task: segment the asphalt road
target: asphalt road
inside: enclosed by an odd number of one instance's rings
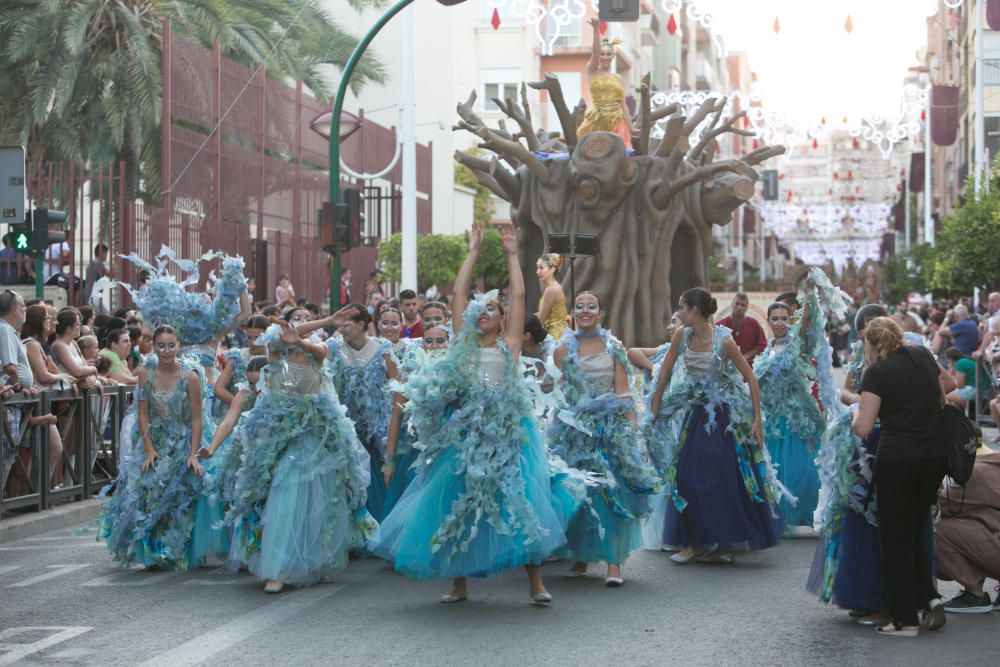
[[[0,665],[286,665],[484,665],[559,664],[582,665],[882,665],[1000,665],[999,614],[951,616],[944,630],[913,640],[886,639],[850,622],[845,613],[820,604],[802,589],[816,541],[809,539],[789,540],[767,552],[741,556],[735,565],[672,565],[660,551],[640,551],[626,565],[626,586],[606,589],[598,566],[583,581],[562,578],[566,562],[546,565],[547,585],[556,600],[550,609],[529,607],[526,576],[516,571],[485,581],[471,580],[469,602],[446,606],[437,602],[448,582],[406,580],[378,560],[357,560],[334,582],[268,596],[251,576],[210,567],[182,574],[119,570],[91,531],[63,530],[0,545]],[[942,592],[953,593],[957,587],[949,583]]]

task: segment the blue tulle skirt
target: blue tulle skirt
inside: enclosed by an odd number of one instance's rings
[[[369,550],[392,563],[399,572],[414,578],[445,578],[467,576],[485,577],[508,569],[531,564],[538,565],[565,543],[564,523],[574,514],[580,503],[557,476],[551,476],[545,449],[534,421],[526,416],[520,423],[528,436],[522,447],[518,464],[527,502],[539,521],[542,531],[530,534],[518,531],[502,534],[483,517],[469,529],[477,531],[465,549],[449,543],[435,543],[433,538],[446,517],[452,512],[452,504],[465,490],[465,474],[457,474],[462,469],[460,444],[451,447],[419,470],[416,476],[369,544]]]
[[[779,508],[781,515],[788,526],[812,526],[814,513],[817,506],[820,484],[815,458],[817,453],[816,446],[807,444],[788,426],[787,417],[779,417],[776,428],[769,427],[768,432],[773,435],[767,442],[767,448],[776,467],[778,479],[798,501],[794,505],[783,497],[780,501]]]
[[[649,512],[648,496],[638,495],[618,487],[612,491],[602,488],[591,488],[588,494],[589,503],[585,503],[572,518],[566,528],[567,545],[558,553],[561,557],[588,563],[600,561],[618,565],[623,564],[630,554],[644,546],[641,517]]]
[[[881,564],[878,528],[866,521],[864,517],[854,511],[846,510],[840,523],[836,573],[833,580],[831,601],[842,609],[860,609],[874,611],[888,611],[888,605]],[[827,544],[825,539],[820,539],[815,552],[807,584],[807,590],[818,595],[824,572]],[[934,572],[934,546],[932,521],[929,517],[924,526],[921,542]]]
[[[702,550],[715,548],[726,552],[768,548],[777,544],[784,528],[783,522],[775,509],[765,502],[753,502],[749,496],[739,469],[733,434],[728,432],[729,414],[725,405],[715,410],[715,426],[707,433],[708,414],[703,406],[695,406],[686,418],[686,434],[678,455],[676,481],[678,494],[688,502],[682,513],[673,502],[668,503],[663,538],[663,543]],[[764,483],[755,467],[753,473],[760,488],[764,489]]]
[[[375,439],[370,442],[361,441],[370,456],[370,481],[367,490],[366,508],[371,516],[377,521],[381,522],[386,514],[387,485],[384,480],[382,469],[385,460],[384,455]]]
[[[358,527],[363,517],[354,516],[347,503],[345,493],[337,479],[337,471],[325,460],[323,444],[308,436],[288,446],[281,454],[265,501],[258,504],[258,510],[240,518],[235,527],[229,561],[230,567],[235,569],[244,565],[260,580],[276,579],[288,584],[301,586],[311,584],[339,569],[347,567],[349,551],[363,546],[364,538]]]

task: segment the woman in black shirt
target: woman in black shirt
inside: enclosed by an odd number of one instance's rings
[[[930,611],[926,620],[929,630],[944,626],[944,610],[935,588],[931,566],[924,548],[920,546],[921,533],[947,467],[946,451],[939,433],[943,394],[954,389],[954,381],[936,362],[930,352],[921,346],[905,345],[901,328],[891,318],[879,317],[871,321],[860,336],[865,343],[868,368],[862,377],[859,408],[853,420],[853,430],[862,439],[871,432],[878,417],[881,433],[874,474],[881,557],[892,622],[876,628],[880,634],[901,637],[916,637],[919,633],[918,609]]]

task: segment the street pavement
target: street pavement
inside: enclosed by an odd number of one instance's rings
[[[820,604],[803,587],[817,541],[795,538],[765,552],[739,556],[735,565],[707,564],[673,565],[666,554],[653,550],[636,553],[625,566],[626,585],[616,590],[603,586],[603,568],[594,565],[586,580],[563,579],[568,563],[552,563],[543,568],[554,605],[548,609],[529,607],[527,579],[517,570],[489,580],[470,580],[470,601],[446,606],[436,601],[449,587],[445,581],[411,581],[393,572],[386,563],[372,559],[358,560],[332,582],[269,596],[251,576],[213,567],[180,574],[119,569],[95,538],[92,525],[54,531],[0,545],[0,667],[4,665],[337,665],[945,665],[1000,665],[1000,614],[949,616],[946,628],[911,641],[887,638],[852,623],[844,612]],[[944,584],[941,591],[949,596],[957,591],[956,584]]]

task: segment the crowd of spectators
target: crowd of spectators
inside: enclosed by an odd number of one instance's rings
[[[73,466],[81,433],[74,427],[71,400],[51,400],[46,414],[35,399],[45,390],[69,392],[68,396],[79,397],[83,391],[104,386],[135,385],[136,369],[142,362],[142,356],[152,350],[152,333],[143,323],[140,313],[131,308],[123,308],[113,314],[95,314],[92,306],[55,308],[51,303],[36,299],[26,300],[11,289],[0,294],[0,360],[3,370],[0,398],[3,402],[2,416],[6,423],[2,434],[3,457],[1,490],[5,498],[24,495],[32,486],[29,480],[36,479],[55,490],[64,485],[67,467]],[[31,439],[25,431],[30,428],[48,428],[48,468],[43,475],[32,467],[39,463],[33,459]],[[109,402],[97,392],[90,392],[87,405],[106,422]]]

